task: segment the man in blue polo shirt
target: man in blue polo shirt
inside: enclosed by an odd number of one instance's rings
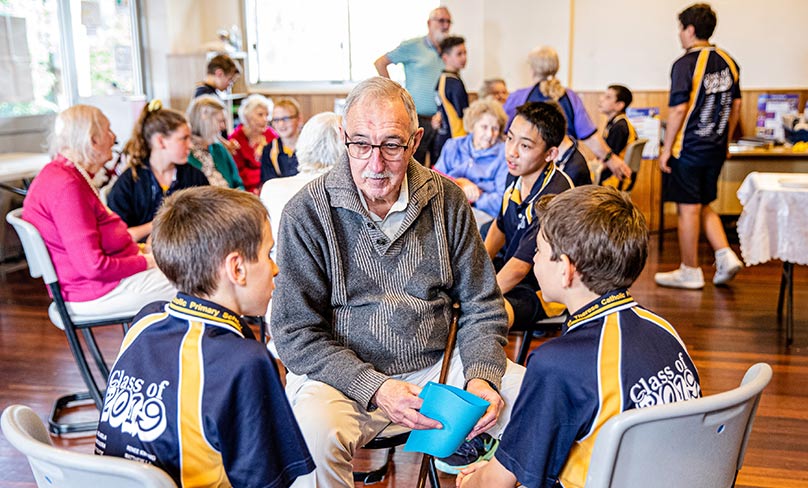
[[[438,111],[435,96],[435,88],[444,68],[438,47],[443,39],[447,36],[452,22],[450,13],[446,7],[439,7],[431,11],[428,21],[428,34],[423,37],[417,37],[404,41],[396,48],[378,58],[373,64],[380,76],[389,78],[388,65],[402,63],[405,74],[405,88],[413,97],[418,115],[419,126],[425,130],[421,143],[413,156],[420,164],[426,164],[426,155],[429,151],[432,165],[437,162],[439,153],[433,146],[435,135],[435,128],[441,124],[438,118],[433,126],[433,119]]]
[[[706,4],[694,4],[680,13],[680,41],[686,53],[674,63],[671,73],[670,105],[664,148],[658,160],[663,174],[663,200],[677,202],[678,220],[677,230],[682,263],[677,270],[655,274],[656,284],[663,286],[690,289],[704,288],[704,277],[698,261],[698,245],[700,230],[703,225],[707,239],[715,252],[716,271],[713,278],[713,284],[722,285],[730,281],[744,265],[730,247],[720,218],[711,208],[709,204],[717,198],[717,181],[726,156],[728,139],[736,125],[740,114],[741,96],[738,65],[726,52],[708,43],[717,23],[716,13]]]
[[[528,102],[519,107],[507,134],[505,154],[509,173],[500,214],[488,230],[485,241],[486,250],[498,269],[497,282],[504,296],[509,325],[527,326],[554,313],[547,309],[537,294],[539,286],[531,270],[539,224],[534,214],[534,205],[541,196],[560,193],[573,187],[573,183],[565,173],[557,169],[553,161],[558,157],[558,145],[563,141],[566,124],[565,118],[557,104],[545,102]],[[496,256],[502,252],[502,266]]]

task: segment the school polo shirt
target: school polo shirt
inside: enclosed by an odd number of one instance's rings
[[[543,344],[532,353],[528,360],[527,370],[509,422],[495,456],[522,484],[530,488],[562,486],[567,488],[584,486],[594,443],[601,427],[607,420],[623,411],[701,397],[698,373],[683,343],[672,326],[659,316],[639,306],[626,289],[607,293],[583,307],[571,316],[562,335]]]
[[[436,47],[429,40],[427,36],[407,40],[385,55],[393,63],[399,63],[403,64],[405,75],[405,87],[414,99],[416,110],[419,115],[430,116],[434,115],[437,110],[435,98],[435,88],[445,66]]]
[[[603,132],[603,137],[610,150],[621,157],[625,157],[626,148],[630,143],[634,142],[637,138],[636,132],[625,113],[620,113],[611,118],[607,123]]]
[[[180,487],[236,486],[288,487],[297,477],[312,471],[314,466],[281,384],[275,364],[264,346],[254,339],[248,327],[231,311],[212,302],[180,293],[168,304],[159,301],[144,308],[125,337],[118,357],[111,371],[95,444],[96,454],[117,456],[151,464],[165,470]]]
[[[669,103],[671,107],[687,103],[687,110],[685,120],[676,136],[672,149],[672,155],[681,160],[685,160],[692,164],[704,164],[721,163],[725,160],[728,137],[728,124],[733,100],[741,97],[738,65],[726,52],[714,46],[691,48],[674,63],[671,72],[671,85]]]
[[[152,221],[157,211],[165,198],[182,189],[199,186],[206,186],[210,183],[201,171],[188,164],[181,164],[176,166],[176,171],[173,180],[168,188],[163,190],[149,167],[140,167],[134,170],[137,175],[136,179],[130,168],[124,171],[115,183],[107,198],[108,206],[130,227],[141,225]]]
[[[539,228],[538,221],[535,217],[534,206],[540,197],[544,195],[558,194],[573,187],[573,183],[565,173],[557,169],[554,163],[548,163],[542,171],[528,195],[523,198],[521,194],[521,177],[508,176],[502,202],[501,212],[497,218],[497,226],[505,234],[505,244],[503,248],[503,257],[505,262],[512,258],[516,258],[528,263],[532,263],[536,248],[536,239]],[[538,291],[538,285],[534,273],[530,272],[526,276],[523,282],[529,283]]]

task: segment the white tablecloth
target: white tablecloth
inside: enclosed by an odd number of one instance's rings
[[[792,173],[766,173],[752,172],[746,177],[736,194],[744,208],[737,225],[743,259],[748,266],[762,263],[775,259],[808,266],[808,174]]]
[[[37,175],[42,168],[50,161],[48,154],[42,153],[6,153],[0,155],[0,182],[9,183],[28,178],[32,178]]]

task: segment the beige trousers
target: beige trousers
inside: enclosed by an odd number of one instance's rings
[[[353,487],[352,462],[356,450],[373,439],[391,423],[380,408],[370,413],[364,407],[327,384],[310,379],[306,376],[289,373],[286,378],[287,382],[286,392],[308,447],[317,467],[313,473],[298,478],[292,487],[297,488],[318,487],[322,488],[341,487]],[[500,391],[505,405],[497,423],[488,433],[498,438],[508,421],[525,372],[525,368],[508,360]],[[394,378],[424,387],[430,381],[438,381],[442,360],[430,367],[410,373],[394,376]],[[460,388],[464,386],[463,366],[457,349],[454,350],[446,383]],[[398,426],[395,433],[404,432],[406,428]]]

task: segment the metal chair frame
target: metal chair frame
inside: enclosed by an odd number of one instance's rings
[[[96,430],[97,422],[89,421],[70,423],[63,423],[59,420],[66,409],[85,404],[91,400],[99,410],[103,407],[105,389],[100,384],[105,385],[109,374],[109,368],[97,343],[92,329],[99,326],[122,325],[125,333],[133,318],[132,316],[120,316],[90,321],[74,321],[68,311],[53,264],[42,237],[34,226],[21,218],[22,209],[15,209],[7,214],[6,219],[18,234],[26,256],[30,274],[34,278],[42,278],[50,292],[62,325],[53,323],[65,332],[70,349],[83,380],[89,390],[59,397],[55,402],[49,418],[49,430],[56,435]],[[87,350],[92,357],[101,381],[97,380],[87,359],[87,355],[79,338],[79,331],[83,337]]]

